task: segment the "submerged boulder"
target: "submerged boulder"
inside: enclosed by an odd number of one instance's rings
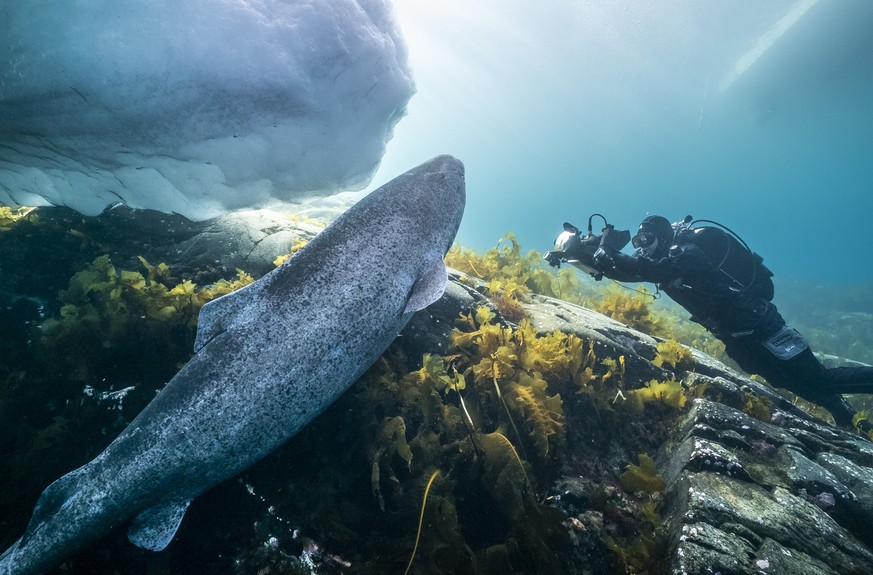
[[[873,572],[873,538],[867,529],[873,516],[873,444],[864,437],[834,427],[805,412],[770,387],[740,373],[704,353],[694,350],[695,367],[683,376],[683,386],[703,390],[684,412],[675,416],[655,459],[658,472],[666,482],[660,512],[664,527],[665,560],[653,571],[679,575],[708,574],[812,573],[830,575]],[[524,307],[533,326],[542,334],[558,330],[585,338],[625,358],[627,380],[642,382],[671,375],[668,371],[653,364],[657,339],[583,307],[535,294]],[[426,334],[440,334],[440,326],[450,325],[454,317],[488,301],[485,285],[455,274],[443,299],[414,319],[404,336],[416,340]],[[592,479],[566,476],[554,482],[551,497],[564,498],[559,507],[574,519],[567,525],[588,525],[582,531],[590,533],[590,496],[598,490],[578,484]],[[565,453],[565,465],[579,453]],[[430,327],[422,325],[426,316]]]

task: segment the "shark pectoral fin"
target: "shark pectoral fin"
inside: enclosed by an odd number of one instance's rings
[[[191,501],[183,502],[170,502],[147,509],[134,518],[128,529],[128,539],[136,546],[153,551],[161,551],[168,545],[173,538]]]
[[[448,279],[448,274],[443,258],[435,258],[427,263],[414,284],[403,313],[413,313],[425,308],[441,298],[445,290]]]

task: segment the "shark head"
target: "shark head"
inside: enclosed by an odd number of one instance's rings
[[[435,158],[403,174],[373,194],[385,194],[385,199],[395,206],[390,216],[397,221],[398,231],[405,239],[405,243],[411,245],[417,241],[422,243],[431,242],[442,249],[442,257],[451,247],[460,224],[465,206],[465,175],[463,163],[451,156],[443,155]]]
[[[386,276],[385,284],[408,282],[408,297],[404,311],[410,313],[422,309],[442,296],[448,279],[443,259],[453,242],[461,222],[466,201],[464,165],[458,160],[443,154],[399,176],[370,194],[353,207],[360,213],[350,213],[350,218],[357,222],[358,233],[350,236],[364,242],[369,238],[378,245],[347,246],[350,252],[361,264],[372,263],[371,269],[381,269]],[[339,233],[345,233],[343,222],[337,220]],[[381,262],[366,262],[371,257],[379,257]],[[366,227],[362,228],[361,221],[367,221]]]
[[[447,282],[447,274],[443,259],[453,242],[461,222],[465,205],[465,176],[463,163],[451,156],[441,155],[404,173],[367,195],[354,205],[283,265],[294,270],[293,278],[297,278],[323,272],[325,254],[330,254],[332,270],[346,270],[345,277],[354,284],[335,288],[349,292],[347,300],[361,297],[356,292],[404,293],[408,299],[401,308],[406,312],[415,312],[440,298]],[[325,285],[336,285],[334,281],[325,280]],[[281,268],[274,271],[279,277]]]
[[[443,259],[453,243],[463,215],[466,200],[464,166],[460,161],[444,154],[396,178],[397,185],[387,192],[396,196],[392,198],[397,208],[392,215],[393,221],[389,223],[402,240],[401,245],[406,245],[408,249],[396,256],[401,264],[413,268],[410,258],[418,258],[419,267],[404,312],[410,314],[426,307],[441,297],[444,292],[447,281],[447,272]]]

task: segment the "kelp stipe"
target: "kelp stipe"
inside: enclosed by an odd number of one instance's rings
[[[440,473],[439,469],[436,469],[431,475],[425,488],[422,503],[418,526],[415,542],[409,561],[403,575],[408,575],[416,554],[420,539],[428,495],[433,482]]]

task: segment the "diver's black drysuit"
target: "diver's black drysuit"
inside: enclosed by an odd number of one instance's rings
[[[846,367],[826,369],[814,355],[803,337],[786,323],[771,300],[774,294],[772,274],[758,255],[751,252],[733,237],[715,227],[684,228],[677,232],[666,255],[659,259],[651,259],[638,249],[632,256],[603,247],[594,255],[594,267],[607,277],[620,281],[650,281],[693,315],[690,319],[702,325],[725,344],[726,352],[745,372],[762,375],[771,385],[784,388],[829,410],[839,426],[851,427],[855,412],[839,394],[846,393],[873,393],[873,367]]]

